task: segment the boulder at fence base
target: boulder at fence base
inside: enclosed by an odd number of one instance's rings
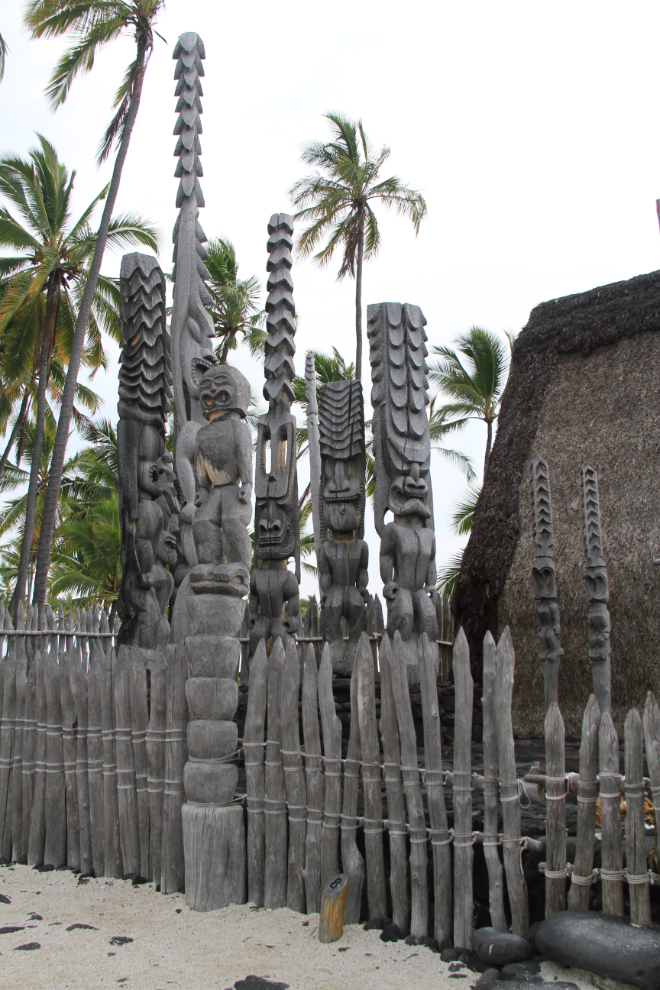
[[[655,990],[660,984],[660,931],[651,927],[633,927],[628,919],[602,915],[589,911],[562,911],[547,919],[539,926],[535,940],[538,951],[549,959],[638,987],[642,990]]]
[[[233,903],[245,903],[246,897],[245,889],[246,849],[242,807],[238,805],[223,808],[185,804],[182,809],[182,821],[186,878],[185,891],[186,902],[190,908],[200,911],[216,910]]]
[[[189,762],[184,767],[184,788],[187,800],[215,805],[229,805],[233,798],[238,778],[238,768],[232,764],[209,764]]]
[[[532,948],[528,941],[522,937],[490,927],[478,929],[473,933],[473,950],[483,962],[488,963],[492,966],[503,966],[510,963],[521,962],[531,958],[533,954]]]

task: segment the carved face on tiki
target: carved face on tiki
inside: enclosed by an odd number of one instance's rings
[[[327,456],[323,458],[323,479],[324,521],[326,526],[335,532],[344,533],[357,531],[361,523],[360,515],[364,474],[364,458],[357,456],[346,459],[340,459]]]
[[[250,385],[247,379],[236,369],[227,365],[213,366],[203,359],[194,359],[193,364],[193,374],[198,376],[200,403],[204,417],[210,422],[229,413],[238,413],[242,418],[246,418],[250,397]]]
[[[257,501],[255,520],[255,526],[257,542],[257,557],[262,560],[288,560],[295,553],[295,538],[292,522],[287,507],[281,505],[274,499],[269,499],[264,502]]]
[[[554,599],[557,595],[556,578],[554,564],[551,558],[543,557],[537,557],[534,562],[532,570],[534,585],[534,597],[537,599]]]
[[[606,569],[604,565],[598,565],[594,566],[587,566],[586,573],[586,580],[588,595],[589,602],[606,602],[609,600],[608,579]]]
[[[409,466],[407,474],[396,477],[390,486],[389,503],[389,508],[395,516],[402,516],[415,515],[425,520],[431,517],[431,511],[427,505],[429,489],[425,475],[428,473],[420,471],[420,464],[414,463]]]
[[[609,612],[604,602],[598,602],[593,604],[588,616],[589,644],[589,656],[592,661],[600,661],[608,659],[610,652],[610,640],[611,622]]]
[[[535,607],[538,621],[538,632],[541,646],[538,658],[542,661],[554,661],[563,655],[559,637],[561,632],[558,607],[555,601],[543,600]]]

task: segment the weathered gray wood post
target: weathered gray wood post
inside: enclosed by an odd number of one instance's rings
[[[564,725],[558,705],[553,701],[546,714],[545,724],[546,780],[546,826],[547,838],[545,872],[545,912],[547,917],[566,909],[566,795]]]
[[[609,595],[607,572],[603,552],[597,472],[587,465],[581,472],[581,488],[586,557],[586,579],[590,609],[588,618],[589,638],[589,657],[592,663],[593,690],[602,714],[611,710],[610,634],[611,624],[608,607]]]
[[[287,824],[286,791],[282,759],[281,720],[281,692],[284,661],[284,651],[281,639],[276,639],[268,664],[268,691],[267,714],[268,719],[265,770],[265,867],[264,904],[267,909],[287,906]]]
[[[318,695],[318,670],[313,646],[309,644],[305,651],[305,661],[303,677],[303,726],[307,799],[307,832],[305,850],[305,864],[304,875],[307,909],[308,913],[314,913],[320,910],[321,895],[320,840],[323,817],[325,779],[323,774],[317,703]]]
[[[564,652],[560,645],[560,625],[557,601],[557,590],[553,551],[554,542],[550,488],[548,467],[543,457],[537,456],[531,463],[531,493],[535,554],[535,559],[532,570],[534,585],[534,596],[537,601],[538,634],[540,642],[539,659],[543,670],[546,712],[552,703],[558,701],[558,683],[560,659]]]
[[[607,711],[601,718],[599,738],[599,773],[601,806],[602,860],[601,876],[602,888],[603,913],[622,917],[624,913],[623,898],[623,852],[620,807],[620,781],[618,736],[610,715]]]
[[[454,735],[453,799],[454,817],[454,945],[464,949],[472,949],[473,889],[472,781],[471,740],[472,732],[473,688],[467,639],[461,627],[458,632],[453,649],[453,664],[456,704]]]
[[[267,699],[267,657],[265,641],[261,640],[253,657],[250,669],[250,684],[243,745],[245,754],[247,805],[247,867],[248,901],[259,907],[264,906],[265,852],[265,826],[264,809],[265,787],[264,748],[265,744],[264,733]]]
[[[403,931],[408,930],[410,919],[410,901],[408,893],[408,875],[406,821],[401,770],[401,753],[393,686],[391,640],[385,635],[381,641],[379,656],[380,665],[381,707],[380,727],[383,746],[384,777],[386,786],[388,817],[387,825],[390,848],[390,889],[392,901],[392,920]],[[352,725],[355,706],[352,698]],[[357,807],[357,790],[354,800]]]
[[[411,933],[419,938],[428,934],[427,834],[419,771],[417,761],[416,737],[410,702],[406,656],[400,634],[396,631],[392,645],[391,656],[392,683],[401,748],[402,770],[408,814],[411,849],[410,856],[411,884]]]
[[[321,863],[321,883],[324,888],[339,872],[338,861],[342,771],[341,754],[341,723],[336,714],[332,686],[332,669],[330,647],[326,642],[324,646],[318,677],[318,695],[323,737],[325,789],[324,814],[320,845]]]
[[[147,691],[147,669],[144,663],[143,651],[132,649],[129,670],[131,730],[135,775],[139,844],[139,876],[147,881],[152,875],[150,864],[150,811],[148,785],[148,765],[146,743],[148,726]]]
[[[181,810],[184,802],[183,783],[185,766],[188,756],[187,739],[188,709],[186,700],[187,660],[184,644],[179,644],[167,672],[166,687],[166,722],[165,783],[163,803],[163,835],[161,877],[161,891],[166,894],[184,891],[185,874]],[[222,665],[224,657],[217,661]]]
[[[98,877],[105,875],[105,830],[104,807],[103,754],[102,725],[102,697],[103,663],[104,655],[98,639],[94,639],[90,641],[89,654],[88,689],[88,770],[90,805],[90,830],[94,875]]]
[[[101,708],[102,722],[104,806],[104,852],[105,876],[119,878],[123,875],[119,833],[119,813],[117,781],[117,766],[115,744],[115,711],[113,678],[114,650],[111,640],[102,658],[102,704]],[[160,878],[156,877],[156,883],[160,883]]]
[[[650,879],[647,864],[644,822],[644,796],[642,722],[637,709],[630,709],[625,721],[625,785],[626,807],[626,877],[629,887],[631,921],[632,925],[651,925],[651,918],[649,883]]]
[[[358,706],[362,761],[362,778],[364,799],[365,841],[368,907],[370,917],[382,917],[386,915],[385,871],[383,845],[383,815],[381,791],[380,754],[378,739],[375,692],[374,664],[366,633],[361,634],[357,659],[358,667]]]
[[[529,911],[527,887],[521,866],[521,813],[518,789],[511,710],[515,662],[515,655],[510,630],[507,625],[500,638],[497,648],[497,667],[495,685],[495,703],[497,714],[497,744],[503,823],[503,855],[512,920],[511,930],[514,934],[523,935],[529,929]]]
[[[29,641],[27,676],[25,715],[23,737],[23,768],[22,821],[23,836],[22,843],[22,861],[26,862],[28,854],[30,819],[33,802],[36,766],[35,761],[37,726],[37,675],[36,652],[33,646],[35,640],[31,637]],[[30,606],[28,610],[28,619],[27,628],[32,629],[34,620],[39,611]]]
[[[46,830],[44,852],[44,865],[57,869],[66,864],[66,825],[65,786],[62,739],[62,715],[60,685],[60,667],[57,660],[57,639],[51,635],[48,650],[45,675],[47,702],[47,739],[45,803]],[[54,624],[54,617],[51,611],[49,616],[51,628]]]
[[[285,777],[287,803],[288,807],[289,837],[287,893],[287,907],[298,912],[305,912],[305,896],[303,872],[304,867],[307,820],[305,777],[299,732],[298,701],[300,690],[300,666],[296,647],[292,639],[287,642],[282,678],[281,730],[283,766]]]
[[[36,667],[37,723],[35,754],[35,779],[33,799],[30,818],[28,845],[28,866],[42,866],[43,856],[45,836],[45,810],[47,706],[45,673],[46,669],[46,649],[35,650],[33,662]]]
[[[27,684],[27,656],[24,637],[17,637],[16,652],[16,713],[10,789],[8,804],[11,812],[12,852],[11,858],[13,862],[24,862],[27,852],[23,847],[23,775],[25,736],[25,723]],[[20,601],[17,610],[17,630],[25,630],[24,606]]]
[[[588,910],[591,884],[595,882],[593,867],[595,821],[598,790],[598,736],[600,721],[600,711],[595,696],[591,694],[583,716],[578,789],[578,815],[576,857],[571,878],[571,885],[568,897],[568,907],[572,910]]]
[[[350,728],[346,759],[344,766],[344,787],[341,826],[341,854],[344,873],[347,877],[346,900],[344,918],[345,924],[355,924],[359,922],[365,870],[364,860],[357,846],[357,815],[359,792],[361,753],[358,707],[358,662],[353,667],[350,690],[351,713]],[[403,857],[405,870],[405,825],[403,807],[403,797],[401,791],[401,816],[400,821],[404,821],[404,840],[400,851]],[[397,908],[394,901],[395,888],[393,885],[393,918],[397,923]],[[396,721],[392,697],[390,712],[390,720]],[[400,776],[397,732],[397,768]],[[390,807],[390,798],[388,789],[388,807]],[[381,682],[381,698],[383,697],[382,680]],[[408,919],[406,910],[405,925]],[[361,648],[358,643],[358,654]],[[371,652],[367,642],[367,649]]]
[[[167,664],[163,651],[155,651],[150,666],[150,709],[146,743],[148,770],[147,780],[149,804],[149,845],[150,875],[159,889],[160,885],[162,868],[163,808],[165,777],[166,688]]]
[[[489,877],[489,903],[492,926],[501,930],[508,928],[503,899],[503,867],[497,850],[502,840],[498,833],[498,764],[497,741],[497,711],[495,701],[495,692],[497,661],[497,646],[489,630],[484,637],[483,650],[483,741],[484,767],[484,811],[483,848]]]
[[[8,802],[13,751],[16,696],[16,648],[15,637],[8,637],[9,641],[7,654],[2,665],[3,680],[2,717],[0,725],[0,855],[8,861],[11,856],[11,817]],[[4,625],[10,630],[14,629],[10,617],[6,612]]]
[[[120,646],[113,671],[113,681],[116,721],[115,740],[116,744],[118,804],[120,828],[120,842],[124,876],[137,880],[140,876],[140,851],[134,755],[132,742],[130,692],[130,668],[131,664],[130,647]]]

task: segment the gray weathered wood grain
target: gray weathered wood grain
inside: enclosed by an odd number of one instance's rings
[[[364,827],[368,906],[369,917],[384,917],[387,913],[383,840],[383,814],[381,788],[380,754],[377,725],[375,693],[374,664],[367,634],[361,633],[356,658],[358,669],[358,706],[362,761],[362,775],[364,802]]]
[[[411,933],[419,938],[428,935],[427,835],[420,779],[417,761],[416,737],[410,701],[405,655],[399,631],[396,631],[391,651],[392,682],[401,750],[403,783],[408,813],[411,846],[410,857],[411,887]],[[381,646],[386,639],[384,635]]]
[[[11,814],[8,803],[12,762],[16,697],[16,638],[10,636],[7,655],[3,663],[3,682],[2,719],[0,723],[0,856],[6,860],[11,859]],[[7,612],[6,619],[6,628],[13,629],[11,621]]]
[[[281,692],[284,652],[282,642],[279,637],[275,642],[268,662],[267,731],[265,773],[265,859],[264,904],[267,909],[287,906],[287,822],[286,793],[281,748]]]
[[[102,684],[103,676],[102,659],[104,655],[97,639],[90,642],[89,657],[88,684],[88,770],[90,805],[90,830],[94,875],[98,877],[105,875],[105,831],[104,808],[103,755],[102,724]]]
[[[547,835],[545,877],[545,912],[547,917],[566,909],[566,799],[564,723],[557,702],[552,702],[547,711],[545,721],[546,785],[546,831]],[[565,874],[562,876],[551,876],[554,874]]]
[[[150,874],[158,888],[160,887],[162,855],[163,808],[165,768],[166,693],[167,663],[163,652],[159,650],[150,667],[150,710],[146,744],[148,771]]]
[[[623,865],[623,854],[620,807],[620,781],[618,736],[610,715],[606,711],[601,720],[599,738],[599,767],[602,845],[601,850],[602,866],[601,870],[603,913],[620,917],[624,915],[622,871]]]
[[[651,915],[649,885],[642,878],[648,879],[648,871],[645,839],[644,812],[643,749],[642,722],[639,713],[636,709],[630,709],[625,721],[625,785],[626,807],[626,860],[629,888],[631,924],[636,925],[651,925]],[[642,882],[631,882],[631,877]]]
[[[305,865],[304,876],[306,895],[306,903],[308,914],[320,911],[321,895],[320,844],[321,827],[323,816],[325,781],[322,768],[322,759],[318,715],[318,671],[315,653],[311,643],[306,647],[303,680],[303,725],[307,802],[307,832],[305,850]]]
[[[454,761],[453,782],[454,836],[454,945],[467,950],[472,948],[473,892],[472,779],[471,745],[473,701],[473,683],[471,675],[468,642],[461,627],[455,640],[453,650],[453,666],[455,689]]]
[[[507,625],[500,638],[497,648],[497,667],[495,685],[495,704],[497,715],[497,744],[503,824],[503,855],[512,921],[511,929],[514,934],[523,935],[529,929],[529,911],[527,887],[521,867],[521,812],[518,791],[511,709],[514,679],[515,655],[510,630]]]
[[[119,879],[123,874],[119,834],[119,819],[115,741],[115,724],[113,674],[114,650],[110,646],[104,653],[101,660],[102,668],[101,693],[102,700],[101,717],[103,752],[104,819],[104,854],[105,876]]]
[[[115,735],[117,766],[119,819],[120,823],[120,841],[124,875],[137,879],[140,875],[140,861],[139,836],[134,758],[131,725],[130,692],[130,648],[122,645],[119,649],[113,679],[116,725]]]
[[[359,790],[361,751],[358,709],[357,663],[354,663],[352,672],[350,690],[351,716],[347,753],[344,768],[344,786],[341,827],[341,852],[343,871],[347,878],[346,897],[344,916],[344,924],[355,924],[359,923],[365,870],[364,860],[357,846],[357,817]],[[402,850],[405,870],[405,834]],[[392,699],[392,718],[396,721]],[[398,753],[398,732],[397,734],[397,755]],[[401,794],[401,804],[403,809],[403,800]]]
[[[23,857],[22,861],[26,862],[28,852],[30,819],[34,793],[37,722],[37,673],[35,652],[32,646],[32,637],[29,641],[26,692],[25,714],[23,736],[23,776],[22,799],[22,821],[23,837],[22,841]],[[27,628],[31,628],[31,619],[34,611],[30,605],[28,616],[30,621]]]
[[[11,858],[13,862],[25,862],[27,853],[23,840],[23,791],[26,699],[27,693],[27,654],[25,648],[25,638],[17,637],[16,651],[15,702],[15,724],[9,799],[8,804],[11,811],[12,850]],[[22,631],[25,627],[23,603],[19,602],[17,609],[17,629]]]
[[[65,790],[62,737],[62,716],[60,686],[60,667],[57,660],[57,649],[53,638],[51,638],[47,658],[45,677],[47,700],[47,756],[45,800],[46,831],[44,850],[44,865],[57,869],[66,864],[66,823]]]
[[[200,864],[186,883],[186,903],[197,911],[216,910],[229,904],[241,904],[245,902],[245,834],[243,820],[243,810],[240,805],[221,807],[186,803],[182,812],[184,849],[186,861]]]
[[[173,659],[167,673],[166,693],[167,697],[166,714],[166,767],[163,806],[163,834],[161,891],[166,894],[184,890],[185,872],[181,809],[184,802],[183,781],[184,768],[188,755],[186,730],[188,721],[188,712],[185,688],[188,671],[187,657],[184,642],[176,645]]]
[[[265,794],[264,737],[267,697],[267,656],[265,642],[262,638],[259,643],[250,664],[250,684],[244,734],[244,743],[247,801],[247,867],[248,901],[260,907],[264,905],[265,845],[264,798]]]
[[[36,650],[33,661],[36,666],[37,728],[35,746],[35,767],[33,799],[30,818],[28,850],[28,866],[43,866],[43,855],[45,836],[45,808],[46,758],[47,704],[45,671],[46,673],[46,657],[43,650]]]
[[[341,760],[341,723],[336,714],[332,686],[332,668],[329,643],[324,645],[318,676],[318,694],[323,740],[325,784],[324,816],[320,844],[321,868],[321,882],[323,887],[339,873],[338,855],[341,802],[342,765]]]
[[[139,845],[139,873],[141,878],[148,879],[152,876],[150,864],[150,828],[148,778],[148,765],[146,743],[148,726],[147,687],[147,672],[141,650],[133,648],[131,652],[129,673],[130,679],[130,699],[131,729],[135,774]]]
[[[504,910],[503,893],[503,867],[498,850],[500,842],[498,835],[498,768],[497,745],[497,712],[495,702],[495,688],[497,664],[497,646],[489,630],[484,637],[483,650],[483,743],[484,765],[484,828],[483,849],[488,871],[489,887],[489,904],[492,926],[501,930],[507,930],[508,924]]]
[[[568,908],[572,910],[588,910],[591,887],[588,883],[576,882],[575,877],[585,880],[592,876],[595,836],[596,801],[598,793],[598,734],[601,715],[595,695],[591,694],[583,716],[580,756],[578,794],[578,813],[576,855],[568,898]]]
[[[305,855],[305,844],[307,825],[307,814],[305,776],[300,739],[298,704],[300,689],[300,667],[297,650],[293,640],[289,639],[286,647],[282,678],[281,724],[282,728],[282,752],[288,809],[289,835],[287,897],[287,908],[305,913],[305,894],[303,874]]]
[[[75,705],[78,724],[77,733],[76,777],[77,783],[80,838],[80,870],[83,875],[91,875],[93,868],[91,837],[87,736],[88,718],[88,704],[87,683],[88,673],[84,632],[86,628],[86,618],[83,614],[76,624],[76,646],[66,653],[67,668]]]

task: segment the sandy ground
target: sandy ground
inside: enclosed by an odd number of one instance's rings
[[[183,895],[162,896],[151,884],[134,887],[129,882],[92,879],[81,884],[71,872],[39,873],[24,866],[0,868],[0,891],[11,903],[0,902],[0,930],[8,926],[23,926],[21,931],[0,934],[0,987],[28,989],[125,987],[129,990],[224,990],[251,973],[288,984],[293,990],[470,990],[479,976],[466,970],[451,974],[447,964],[425,947],[382,942],[377,931],[364,932],[361,926],[346,926],[342,939],[330,945],[318,943],[317,933],[318,915],[303,916],[285,909],[269,911],[244,905],[203,914],[188,910]],[[621,985],[543,963],[543,976],[577,983],[582,990],[613,990]],[[35,951],[13,951],[30,942],[41,945]],[[133,940],[124,944],[112,944],[117,936]],[[78,924],[93,926],[94,930],[67,927]]]

